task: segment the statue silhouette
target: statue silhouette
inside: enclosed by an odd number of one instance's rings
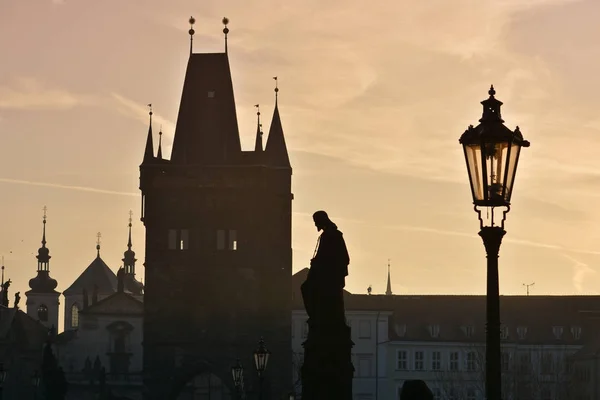
[[[317,243],[307,278],[301,287],[302,294],[306,311],[309,317],[308,325],[321,324],[339,324],[340,320],[345,322],[345,317],[343,297],[343,289],[345,285],[345,278],[348,274],[349,256],[342,232],[338,230],[337,225],[331,221],[325,211],[318,211],[312,216],[318,231],[322,231]]]
[[[354,370],[351,360],[352,343],[350,328],[346,325],[343,293],[345,278],[348,274],[349,256],[343,235],[329,218],[325,211],[316,211],[313,216],[317,230],[322,232],[318,240],[306,281],[302,284],[301,289],[308,320],[309,330],[307,339],[303,344],[304,350],[304,361],[301,371],[303,400],[323,400],[327,399],[352,400],[352,381]]]

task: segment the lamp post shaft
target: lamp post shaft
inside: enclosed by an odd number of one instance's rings
[[[259,397],[258,395],[259,400],[263,400],[263,377],[261,373],[261,376],[259,378],[259,392],[258,390]]]
[[[502,239],[506,232],[503,228],[496,226],[491,227],[483,227],[479,233],[483,240],[487,256],[487,285],[486,308],[487,327],[486,336],[486,400],[501,400],[501,349],[500,326],[499,282],[498,269],[498,261],[499,251]]]

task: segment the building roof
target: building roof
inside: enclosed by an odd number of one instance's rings
[[[83,315],[136,315],[143,316],[143,302],[124,292],[117,292],[89,306],[80,312]]]
[[[391,311],[389,334],[391,340],[402,341],[411,341],[485,342],[486,297],[482,295],[374,295],[352,294],[345,291],[345,306],[347,311]],[[595,339],[600,323],[590,316],[600,311],[600,296],[501,296],[500,301],[502,325],[507,329],[506,342],[527,344],[582,345]],[[293,307],[297,310],[304,310],[300,288],[308,274],[308,267],[293,275]]]
[[[19,309],[0,306],[0,341],[6,341],[13,342],[21,350],[32,350],[41,349],[42,344],[45,342],[48,336],[48,328]]]
[[[74,282],[72,285],[63,292],[64,296],[75,294],[82,294],[84,287],[90,295],[92,294],[96,285],[99,294],[111,294],[117,291],[117,278],[115,274],[100,257],[99,253],[92,262]]]
[[[210,53],[206,54],[191,54],[188,63],[182,94],[172,150],[171,160],[172,164],[229,164],[238,159],[241,149],[229,61],[226,53]]]

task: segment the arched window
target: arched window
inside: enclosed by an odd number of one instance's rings
[[[41,304],[38,308],[37,312],[38,316],[38,319],[43,322],[47,322],[48,320],[48,308],[45,304]]]
[[[73,328],[77,328],[79,325],[79,309],[77,305],[78,304],[73,304],[71,308],[71,327]]]

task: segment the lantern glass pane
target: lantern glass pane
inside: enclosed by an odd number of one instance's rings
[[[507,164],[507,175],[506,190],[504,198],[509,203],[511,198],[516,172],[516,168],[521,146],[517,144],[512,144],[510,154],[506,164]]]
[[[464,148],[469,176],[471,184],[472,194],[475,201],[484,199],[483,194],[484,193],[483,178],[481,166],[481,147],[478,145],[465,145]]]
[[[501,142],[493,143],[485,143],[483,152],[485,157],[486,171],[486,175],[485,179],[487,184],[487,199],[490,205],[502,205],[506,202],[503,196],[504,190],[506,171],[506,162],[509,142]]]

